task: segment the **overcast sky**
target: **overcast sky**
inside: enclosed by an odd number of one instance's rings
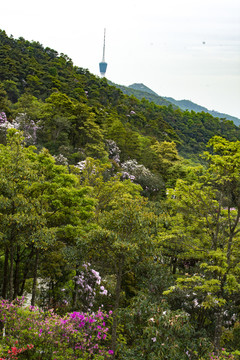
[[[102,60],[103,34],[106,27],[106,48],[105,59],[108,64],[106,76],[109,80],[122,85],[129,85],[133,83],[143,83],[162,96],[168,96],[177,99],[187,99],[213,110],[226,113],[240,118],[240,0],[234,0],[84,0],[43,0],[39,1],[27,0],[8,0],[1,3],[1,13],[0,28],[16,38],[23,37],[27,40],[39,41],[44,47],[49,47],[67,55],[73,60],[74,65],[88,69],[94,74],[99,75],[98,63]]]

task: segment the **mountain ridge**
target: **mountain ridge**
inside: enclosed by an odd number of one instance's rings
[[[124,94],[129,96],[134,95],[137,99],[141,100],[143,98],[151,102],[152,101],[156,104],[162,106],[166,106],[173,105],[173,108],[177,110],[178,106],[174,105],[169,101],[163,97],[160,96],[149,88],[148,88],[143,84],[139,84],[145,87],[143,88],[148,90],[147,91],[140,88],[138,89],[133,87],[134,85],[127,86],[116,84],[112,82],[109,80],[107,80],[109,85],[119,88]]]
[[[234,122],[235,125],[239,126],[240,124],[240,119],[231,115],[219,112],[214,110],[210,110],[203,106],[197,104],[187,99],[177,100],[171,97],[165,97],[161,96],[142,83],[135,83],[124,88],[131,89],[132,89],[140,93],[132,93],[138,98],[140,98],[140,96],[145,97],[147,100],[152,101],[160,105],[162,105],[158,102],[163,102],[164,99],[175,107],[176,106],[182,110],[185,111],[185,110],[198,112],[202,112],[202,111],[210,114],[221,119],[226,119]],[[125,89],[121,89],[123,92],[127,90]],[[150,94],[151,96],[148,95]],[[158,100],[159,97],[159,101]]]
[[[225,118],[228,120],[233,121],[238,127],[240,124],[240,119],[231,115],[219,112],[214,110],[210,110],[205,107],[202,106],[195,103],[190,100],[182,99],[184,100],[175,100],[174,98],[170,97],[163,97],[167,100],[178,106],[183,110],[187,110],[191,111],[192,110],[196,112],[205,112],[209,113],[215,117],[221,118]]]

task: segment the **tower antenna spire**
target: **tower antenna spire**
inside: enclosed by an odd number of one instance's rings
[[[101,76],[104,77],[106,72],[107,67],[107,63],[105,61],[105,42],[106,34],[106,30],[104,27],[104,35],[103,50],[103,55],[102,62],[99,63],[99,67]]]
[[[102,62],[105,62],[105,42],[106,32],[106,28],[104,28],[104,36],[103,51],[103,57]]]

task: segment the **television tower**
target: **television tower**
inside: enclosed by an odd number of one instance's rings
[[[104,36],[103,51],[103,55],[102,62],[99,63],[99,67],[101,76],[104,77],[106,72],[107,67],[107,63],[105,61],[105,43],[106,29],[104,29]]]

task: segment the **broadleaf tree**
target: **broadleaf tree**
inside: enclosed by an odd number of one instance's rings
[[[208,163],[208,167],[203,175],[199,177],[198,181],[192,184],[179,180],[174,190],[169,191],[168,209],[170,210],[165,219],[165,225],[159,235],[159,242],[161,250],[165,254],[178,250],[177,254],[179,267],[176,284],[164,293],[167,295],[180,289],[187,293],[196,295],[199,308],[204,310],[207,314],[210,309],[214,315],[214,347],[219,352],[223,321],[223,316],[228,308],[230,302],[234,303],[234,296],[239,295],[240,289],[240,186],[239,178],[240,166],[240,142],[231,142],[216,136],[209,142],[212,152],[206,152],[204,156]]]
[[[52,250],[60,252],[62,248],[77,242],[88,226],[87,222],[92,215],[93,202],[87,195],[88,189],[80,185],[78,177],[68,173],[68,169],[63,166],[56,165],[53,157],[44,148],[39,154],[34,147],[25,147],[24,140],[21,133],[14,129],[9,129],[7,145],[0,145],[0,215],[1,259],[3,270],[1,274],[2,290],[2,297],[12,299],[24,292],[26,279],[32,279],[32,304],[35,304],[36,292],[36,285],[40,264],[44,262],[46,257],[51,257]],[[45,276],[51,277],[51,272],[45,271]],[[61,264],[55,264],[56,268]]]

